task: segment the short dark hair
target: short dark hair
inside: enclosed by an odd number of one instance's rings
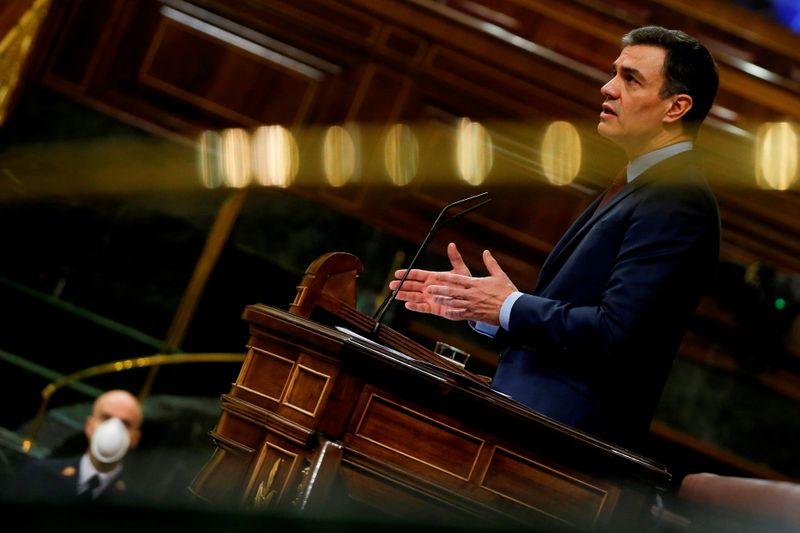
[[[645,45],[657,46],[666,50],[663,71],[665,81],[662,87],[660,96],[664,98],[677,94],[687,94],[692,97],[693,105],[683,118],[684,129],[695,135],[712,106],[719,84],[719,79],[716,63],[707,48],[694,38],[679,30],[673,30],[657,26],[644,26],[631,31],[622,37],[622,46]]]

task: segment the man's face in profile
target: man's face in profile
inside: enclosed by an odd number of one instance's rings
[[[601,93],[605,98],[597,129],[601,135],[623,148],[632,157],[659,147],[654,144],[663,129],[663,121],[672,104],[672,97],[661,98],[660,93],[664,83],[663,68],[667,50],[656,46],[646,45],[633,45],[624,48],[613,64],[612,77],[601,89]]]

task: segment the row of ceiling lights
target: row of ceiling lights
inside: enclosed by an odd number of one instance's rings
[[[209,188],[224,186],[243,187],[253,184],[262,186],[287,187],[293,183],[300,166],[300,151],[294,134],[283,126],[273,125],[256,128],[252,133],[240,128],[203,132],[199,142],[199,171],[202,184]],[[760,187],[782,190],[792,187],[797,179],[798,157],[798,137],[793,126],[787,122],[765,124],[757,132],[755,147],[755,174],[757,183]],[[568,122],[558,121],[550,124],[545,130],[537,156],[541,171],[549,182],[555,185],[564,185],[572,182],[580,172],[583,152],[581,137],[576,127]],[[482,185],[493,168],[495,151],[491,134],[481,123],[462,117],[454,129],[454,170],[464,183],[475,186]],[[321,164],[327,183],[335,188],[359,180],[362,170],[362,136],[357,126],[329,126],[322,137]],[[405,124],[395,124],[387,129],[375,149],[382,149],[383,169],[393,185],[402,186],[410,184],[418,173],[420,158],[420,143],[412,128]]]

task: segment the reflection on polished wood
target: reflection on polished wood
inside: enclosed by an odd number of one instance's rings
[[[216,453],[193,482],[192,492],[211,503],[309,513],[372,511],[417,520],[475,520],[487,524],[508,522],[584,528],[644,527],[657,493],[667,487],[671,476],[662,465],[544,417],[499,394],[467,372],[442,362],[430,351],[386,327],[379,328],[379,343],[365,337],[373,328],[372,319],[355,311],[354,286],[361,263],[349,254],[328,254],[311,265],[300,286],[291,313],[259,304],[246,307],[243,317],[250,325],[249,351],[240,373],[230,392],[222,397],[220,421],[211,435],[217,446]]]

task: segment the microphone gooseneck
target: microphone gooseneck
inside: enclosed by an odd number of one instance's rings
[[[383,316],[390,306],[395,300],[398,293],[402,287],[411,270],[415,265],[418,259],[425,250],[433,238],[442,227],[459,218],[491,202],[491,198],[488,197],[488,192],[484,192],[477,195],[455,201],[447,205],[441,210],[420,246],[406,269],[398,285],[381,304],[373,316],[375,323],[372,329],[372,335],[376,336],[379,330]],[[475,201],[478,202],[446,218],[443,216],[450,210]]]

